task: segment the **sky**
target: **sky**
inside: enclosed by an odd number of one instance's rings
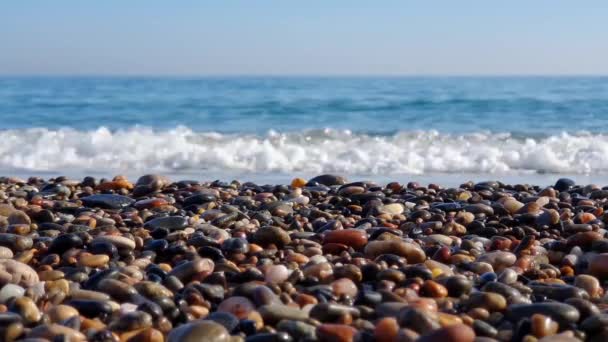
[[[265,1],[237,0],[198,1],[118,0],[90,1],[74,0],[48,1],[3,1],[0,5],[0,75],[473,75],[564,75],[608,75],[608,0],[573,1],[559,0],[462,1],[446,0],[409,1],[405,0],[366,1],[352,0]]]

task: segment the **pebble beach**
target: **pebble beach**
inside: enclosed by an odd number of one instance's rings
[[[379,184],[327,174],[308,179],[294,178],[290,184],[266,185],[243,182],[176,180],[152,173],[133,180],[120,175],[109,179],[28,178],[0,178],[0,341],[110,341],[151,342],[204,341],[336,341],[422,341],[464,342],[475,341],[604,341],[608,339],[608,241],[606,233],[608,189],[595,185],[580,185],[564,177],[548,187],[497,182],[466,182],[456,187],[393,182]]]

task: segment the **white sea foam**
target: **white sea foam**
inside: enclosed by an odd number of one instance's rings
[[[311,173],[332,172],[344,174],[366,174],[373,175],[447,173],[497,173],[522,172],[579,174],[608,173],[608,135],[584,133],[555,135],[542,138],[521,138],[506,134],[478,133],[459,135],[439,133],[435,131],[403,132],[388,136],[377,136],[330,130],[282,133],[270,132],[262,136],[196,132],[183,127],[162,131],[141,128],[113,131],[102,127],[91,131],[34,129],[0,131],[0,170],[50,171],[145,172],[217,171],[263,173],[270,172]]]

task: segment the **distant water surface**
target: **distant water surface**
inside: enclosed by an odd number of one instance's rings
[[[605,177],[608,173],[608,77],[547,77],[357,78],[265,77],[199,78],[114,78],[0,77],[0,171],[11,174],[47,173],[102,174],[155,172],[200,175],[244,175],[261,178],[276,175],[290,176],[330,172],[380,179],[389,178],[393,175],[427,177],[431,175],[473,175],[486,178],[572,175]]]

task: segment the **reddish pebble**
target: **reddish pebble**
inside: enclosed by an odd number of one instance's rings
[[[589,266],[589,273],[594,276],[601,280],[608,278],[608,253],[601,253],[596,256],[590,261]]]
[[[379,320],[375,327],[374,336],[375,340],[379,342],[393,342],[396,338],[399,330],[399,326],[396,319],[392,317],[387,317]]]
[[[358,330],[350,326],[341,324],[322,324],[317,327],[317,336],[320,341],[331,342],[348,342],[353,341],[354,337]]]
[[[448,293],[447,288],[442,285],[432,280],[427,280],[423,283],[422,290],[425,296],[436,298],[440,298],[447,297]]]
[[[365,231],[361,229],[345,229],[341,230],[330,231],[325,234],[323,241],[324,244],[330,243],[334,243],[343,244],[353,247],[355,249],[361,249],[366,245],[368,240],[367,235]]]
[[[135,203],[134,205],[138,210],[144,209],[155,208],[163,206],[168,204],[168,203],[165,199],[159,198],[152,198],[150,199],[142,200]]]
[[[338,296],[345,295],[354,298],[357,296],[358,290],[356,285],[351,279],[347,278],[341,278],[331,283],[332,288],[334,293]]]

